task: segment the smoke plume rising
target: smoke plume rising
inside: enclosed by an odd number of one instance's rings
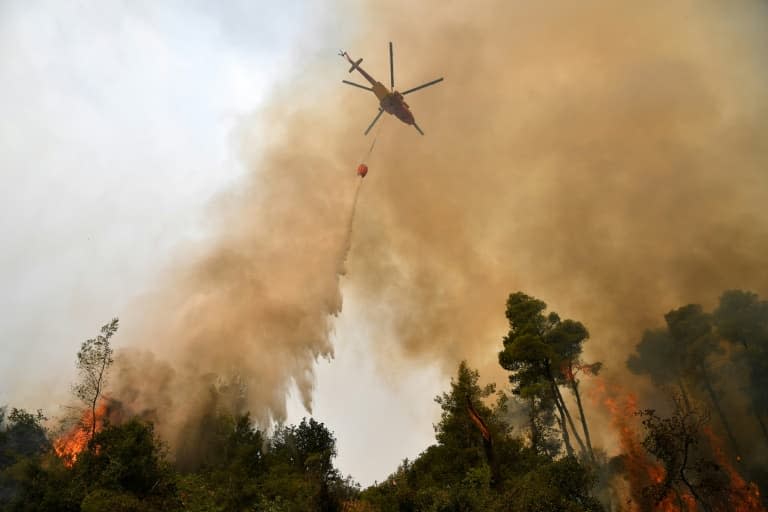
[[[723,289],[739,287],[768,292],[768,216],[768,145],[768,79],[763,63],[768,45],[766,5],[758,1],[733,3],[698,1],[623,3],[593,0],[585,2],[489,2],[479,5],[451,1],[437,7],[401,1],[370,5],[362,22],[365,41],[348,42],[352,57],[364,56],[367,71],[386,83],[386,41],[395,41],[395,81],[402,90],[443,75],[445,82],[406,97],[426,136],[386,118],[357,214],[345,285],[351,299],[370,303],[368,322],[393,328],[397,336],[373,340],[384,361],[397,360],[397,354],[444,362],[448,372],[464,357],[489,376],[503,378],[495,362],[505,328],[503,308],[508,293],[520,289],[542,299],[563,315],[584,322],[592,333],[586,357],[606,361],[607,376],[625,372],[624,362],[645,327],[660,324],[663,312],[690,301],[711,305]],[[217,244],[183,260],[152,306],[143,330],[157,356],[126,357],[117,382],[140,410],[166,411],[166,433],[182,431],[185,421],[214,406],[252,411],[261,422],[285,418],[285,396],[295,383],[307,407],[311,404],[314,360],[334,354],[328,336],[342,303],[339,284],[357,153],[365,145],[361,133],[376,111],[372,96],[337,84],[347,69],[340,61],[330,61],[316,80],[331,82],[334,88],[299,86],[298,96],[278,98],[270,111],[259,114],[276,128],[265,154],[249,152],[250,125],[241,127],[244,157],[254,173],[225,207]]]

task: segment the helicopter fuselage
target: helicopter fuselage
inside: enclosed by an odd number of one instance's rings
[[[380,108],[389,114],[393,115],[406,124],[411,125],[415,125],[415,118],[408,105],[404,100],[403,96],[399,91],[389,89],[383,84],[375,79],[359,66],[360,61],[355,62],[346,54],[347,59],[352,65],[351,71],[356,69],[371,85],[373,92],[379,100]]]
[[[391,91],[383,97],[381,97],[377,94],[380,101],[380,107],[385,111],[395,116],[407,125],[412,125],[416,122],[413,114],[410,110],[409,105],[405,102],[401,93],[397,91]]]

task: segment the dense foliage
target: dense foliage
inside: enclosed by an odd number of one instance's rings
[[[335,467],[336,437],[325,425],[310,417],[295,425],[278,425],[267,431],[259,429],[248,415],[213,411],[199,419],[194,440],[171,458],[150,421],[124,414],[109,415],[109,399],[97,426],[96,410],[113,356],[109,341],[118,328],[116,319],[102,329],[100,336],[83,344],[77,360],[81,380],[73,388],[84,405],[78,426],[85,432],[83,449],[67,459],[57,452],[60,435],[49,432],[44,414],[0,407],[0,511],[176,511],[465,512],[538,512],[623,510],[629,496],[640,509],[705,510],[762,510],[756,484],[766,484],[766,379],[768,372],[768,304],[750,292],[727,291],[711,314],[694,304],[668,312],[665,327],[645,332],[626,364],[630,371],[648,378],[671,407],[638,411],[621,425],[637,424],[636,447],[611,459],[593,445],[579,388],[580,379],[597,375],[601,363],[585,363],[580,355],[590,335],[583,324],[546,311],[546,303],[517,291],[507,301],[508,334],[500,341],[499,364],[509,372],[510,392],[498,391],[494,385],[481,386],[479,373],[463,361],[447,390],[435,399],[442,412],[435,429],[435,442],[413,460],[406,459],[388,478],[363,490]],[[633,465],[646,464],[641,474],[656,467],[655,480],[633,478]],[[638,484],[643,485],[618,497],[614,486]],[[738,452],[748,444],[752,451]]]

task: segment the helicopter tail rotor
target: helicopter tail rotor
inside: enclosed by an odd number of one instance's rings
[[[360,64],[363,60],[363,58],[361,58],[356,61],[352,62],[350,58],[350,62],[352,65],[349,70],[349,73],[351,73],[356,69],[358,68]]]

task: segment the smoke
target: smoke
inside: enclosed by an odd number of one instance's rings
[[[453,3],[436,11],[427,6],[388,5],[375,11],[368,41],[395,40],[396,80],[404,89],[443,74],[446,82],[407,97],[426,136],[422,139],[398,125],[376,149],[387,158],[373,175],[361,209],[350,264],[350,288],[382,314],[372,322],[390,322],[397,335],[374,342],[388,362],[394,353],[445,364],[446,372],[453,372],[457,361],[467,357],[488,379],[506,380],[495,359],[507,327],[503,314],[506,295],[519,289],[546,301],[555,312],[585,322],[593,336],[586,346],[586,359],[605,361],[605,378],[628,383],[625,361],[646,328],[662,324],[664,312],[693,301],[711,308],[723,290],[735,287],[768,292],[768,270],[763,261],[768,249],[768,222],[763,205],[768,203],[768,148],[761,142],[768,133],[768,77],[761,63],[768,51],[768,38],[760,26],[768,16],[764,3],[747,2],[726,6],[713,2],[638,3],[617,5],[602,0],[576,4],[564,2],[497,2],[479,7]],[[588,413],[601,444],[611,444],[609,420],[593,408]],[[381,54],[379,69],[386,70],[383,44],[360,49],[366,55]],[[644,403],[654,396],[647,382],[632,382]]]
[[[246,120],[237,132],[247,164],[254,170],[248,181],[218,202],[219,236],[213,245],[185,253],[156,293],[148,295],[138,307],[146,318],[140,330],[129,333],[133,348],[119,354],[111,393],[123,406],[158,422],[161,435],[184,456],[200,437],[201,417],[218,412],[248,412],[263,427],[285,420],[288,394],[298,392],[303,405],[310,411],[316,359],[333,357],[333,348],[329,340],[333,319],[343,307],[339,284],[349,246],[353,202],[356,198],[360,180],[341,149],[337,134],[315,129],[325,122],[317,111],[304,114],[279,106],[257,114],[287,128],[279,143],[258,141],[270,148],[265,154],[249,155],[249,148],[256,145],[251,137],[270,137],[256,128],[257,123]]]
[[[762,2],[655,1],[626,4],[594,0],[583,2],[449,2],[436,7],[400,1],[369,5],[361,22],[365,40],[348,44],[353,57],[364,56],[366,69],[386,83],[386,41],[395,41],[395,81],[402,90],[444,75],[445,82],[406,97],[426,135],[386,118],[357,213],[345,287],[349,299],[369,303],[367,321],[397,335],[373,340],[383,362],[391,363],[401,356],[441,361],[451,373],[457,361],[467,357],[488,376],[504,379],[495,361],[505,327],[503,308],[508,293],[520,289],[548,302],[552,309],[585,323],[592,333],[586,357],[605,361],[608,376],[625,371],[624,362],[645,327],[659,324],[665,311],[690,301],[711,305],[723,289],[740,287],[767,292],[768,205],[768,102],[764,62],[768,39],[763,27],[768,14]],[[255,120],[240,127],[243,157],[253,172],[245,184],[223,200],[221,235],[213,246],[184,256],[159,295],[149,300],[142,338],[158,357],[125,355],[115,393],[135,396],[135,407],[175,418],[164,431],[179,434],[191,418],[215,407],[251,411],[261,423],[285,418],[285,395],[296,386],[306,406],[311,407],[314,362],[333,355],[329,334],[342,305],[339,277],[343,271],[349,210],[362,131],[376,111],[372,96],[336,84],[346,69],[340,61],[329,62],[313,80],[328,81],[333,87],[300,84],[256,117],[274,129],[264,154],[252,155]]]
[[[456,4],[438,11],[412,6],[375,13],[383,27],[399,27],[392,37],[401,49],[397,66],[404,88],[406,76],[417,82],[443,72],[447,82],[408,98],[428,137],[422,140],[398,129],[380,151],[387,156],[386,169],[374,177],[360,230],[367,230],[352,258],[354,281],[370,296],[393,305],[401,342],[411,354],[455,360],[482,351],[494,360],[504,326],[503,309],[506,294],[519,288],[547,301],[555,309],[592,327],[594,356],[615,359],[639,338],[639,326],[658,324],[667,309],[691,301],[713,302],[725,287],[766,288],[768,276],[763,257],[768,247],[768,220],[765,215],[768,151],[760,141],[766,134],[766,75],[759,63],[768,44],[754,19],[767,13],[757,2],[724,8],[705,2],[650,3],[616,6],[608,2],[500,3],[480,9]]]

